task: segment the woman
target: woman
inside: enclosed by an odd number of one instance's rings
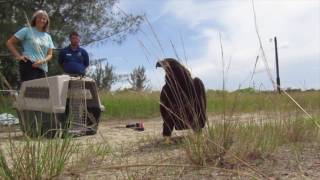
[[[25,27],[21,29],[17,32],[8,40],[6,44],[8,48],[15,57],[19,62],[19,68],[20,72],[21,82],[25,81],[44,77],[48,69],[47,63],[51,60],[52,56],[52,50],[54,47],[51,37],[48,33],[49,27],[49,18],[47,13],[42,10],[37,10],[33,15],[31,21],[31,27]],[[23,48],[23,54],[19,53],[15,46],[21,41]]]

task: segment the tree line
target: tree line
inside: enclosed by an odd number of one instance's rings
[[[82,45],[88,45],[90,44],[97,45],[111,41],[121,44],[125,40],[128,35],[136,33],[143,20],[143,15],[134,15],[123,12],[118,6],[119,0],[71,0],[67,1],[59,0],[18,0],[0,0],[0,7],[3,11],[0,11],[0,88],[3,89],[13,88],[17,88],[19,84],[18,73],[18,64],[9,53],[5,44],[8,38],[21,28],[27,25],[28,20],[36,10],[42,9],[46,11],[50,18],[50,34],[57,49],[61,49],[68,44],[68,34],[72,31],[77,31],[81,36]],[[120,80],[122,76],[114,74],[114,69],[112,65],[108,64],[99,65],[99,60],[92,64],[98,70],[89,74],[96,80],[100,87],[110,91],[112,84]],[[48,76],[60,74],[63,72],[57,62],[57,58],[58,50],[54,52],[54,57],[49,66]],[[131,75],[127,75],[133,83],[141,81],[136,79],[131,79]],[[141,85],[135,86],[132,89],[139,89]],[[138,74],[142,72],[141,66],[139,72]]]
[[[115,83],[124,83],[128,82],[129,83],[131,87],[128,89],[132,90],[137,91],[142,91],[148,88],[148,84],[149,80],[147,79],[146,72],[144,66],[139,66],[133,69],[133,71],[129,74],[117,74],[115,71],[115,67],[106,61],[108,60],[104,58],[105,59],[99,59],[92,61],[91,62],[89,70],[87,73],[91,78],[95,80],[98,88],[103,90],[110,91],[112,87]]]

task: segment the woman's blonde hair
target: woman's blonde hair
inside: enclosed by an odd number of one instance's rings
[[[39,10],[35,12],[32,17],[31,22],[31,26],[34,27],[36,26],[36,18],[40,15],[44,16],[45,18],[46,16],[47,21],[45,25],[46,26],[44,26],[42,31],[44,32],[48,32],[49,31],[49,27],[50,23],[49,17],[46,11],[42,10]]]

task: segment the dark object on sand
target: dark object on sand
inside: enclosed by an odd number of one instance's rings
[[[139,127],[139,123],[130,123],[132,124],[128,124],[127,123],[126,128],[132,128]]]
[[[138,122],[140,123],[134,123],[128,124],[127,123],[126,128],[131,128],[137,131],[144,131],[144,126],[143,122]]]
[[[163,136],[171,136],[174,127],[176,130],[191,129],[195,131],[200,131],[205,125],[207,119],[206,112],[206,97],[205,88],[203,82],[198,78],[192,78],[190,72],[182,65],[176,60],[171,58],[167,58],[163,60],[156,63],[156,67],[162,67],[165,71],[165,84],[162,89],[160,96],[160,111],[164,122],[163,125]]]

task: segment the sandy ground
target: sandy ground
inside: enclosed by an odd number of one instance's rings
[[[220,168],[210,167],[202,168],[193,164],[188,160],[187,155],[183,147],[182,138],[190,131],[174,131],[173,138],[173,144],[169,145],[163,144],[163,140],[161,135],[162,129],[162,119],[159,117],[148,119],[116,120],[102,121],[99,125],[99,129],[96,135],[75,138],[75,141],[85,144],[107,144],[110,149],[111,153],[107,153],[103,158],[93,157],[90,159],[84,159],[82,164],[68,164],[63,174],[56,179],[251,179],[252,177],[243,174],[249,174],[255,178],[263,178],[257,174],[264,174],[265,178],[274,179],[320,179],[320,150],[319,143],[315,144],[306,143],[301,146],[303,150],[301,155],[295,155],[293,148],[284,146],[280,148],[276,152],[265,159],[255,159],[248,162],[258,173],[253,172],[251,169],[241,163],[235,165],[224,170]],[[17,127],[0,127],[0,145],[5,143],[8,139],[8,130],[14,132],[13,138],[18,140],[23,136]],[[137,131],[124,127],[129,123],[144,122],[145,131]],[[241,115],[241,118],[235,116],[235,120],[245,120],[256,119],[250,115]],[[222,116],[211,116],[208,120],[213,121],[220,119]],[[260,114],[256,116],[262,119]]]
[[[182,144],[183,137],[191,131],[174,131],[173,136],[173,144],[169,145],[163,144],[163,140],[161,135],[162,129],[162,122],[161,117],[144,120],[114,120],[102,122],[99,127],[99,133],[94,136],[79,138],[82,140],[96,141],[98,142],[102,140],[107,142],[118,151],[120,151],[121,156],[120,160],[112,160],[108,159],[104,163],[85,168],[81,170],[77,169],[69,169],[64,177],[70,180],[70,173],[74,177],[81,179],[116,179],[248,179],[252,178],[285,179],[320,179],[320,148],[319,143],[315,144],[306,143],[300,146],[303,150],[301,155],[296,155],[292,147],[283,146],[275,153],[264,159],[255,159],[247,161],[258,173],[254,172],[249,168],[241,163],[236,164],[233,168],[227,167],[227,170],[208,168],[190,167],[194,165],[188,159]],[[270,114],[257,114],[253,115],[247,114],[242,114],[234,117],[228,120],[241,121],[262,121],[269,118]],[[125,124],[140,122],[144,122],[145,130],[141,132],[131,129],[125,128]],[[161,164],[174,164],[179,165],[173,167],[169,166],[159,167],[134,167],[127,168],[126,165],[138,165],[140,164],[150,165]],[[221,116],[210,116],[209,122],[221,120]],[[234,173],[234,171],[241,172],[239,177],[239,173]],[[264,174],[264,178],[258,174]],[[112,167],[121,166],[118,168],[112,168]],[[244,175],[249,174],[250,176]]]

